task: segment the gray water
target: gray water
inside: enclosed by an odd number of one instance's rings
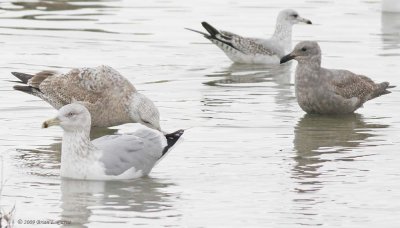
[[[343,117],[322,117],[306,115],[298,106],[294,95],[293,74],[295,63],[285,67],[246,66],[233,64],[221,51],[199,35],[182,29],[186,27],[201,29],[200,22],[205,20],[223,29],[254,37],[268,37],[273,31],[276,14],[283,8],[296,8],[302,16],[312,20],[314,25],[295,25],[294,30],[294,43],[303,40],[317,40],[323,51],[323,66],[331,68],[343,68],[400,86],[400,14],[382,14],[379,0],[326,1],[255,0],[249,1],[224,0],[218,1],[154,1],[107,0],[24,1],[2,0],[0,4],[0,149],[3,159],[4,185],[0,205],[6,210],[16,204],[15,222],[60,220],[72,227],[328,227],[400,227],[400,166],[399,145],[400,121],[399,88],[392,89],[392,93],[369,102],[354,115]],[[64,180],[59,178],[61,129],[41,129],[41,123],[57,113],[48,104],[34,97],[12,90],[12,70],[32,73],[45,69],[67,71],[72,67],[96,66],[101,64],[112,66],[132,81],[137,88],[153,100],[160,109],[163,129],[170,131],[188,127],[183,141],[156,166],[148,178],[119,182],[97,182]],[[98,136],[118,132],[130,132],[136,125],[129,124],[94,133]],[[33,227],[59,227],[63,225],[37,225]],[[23,224],[16,227],[32,227]]]

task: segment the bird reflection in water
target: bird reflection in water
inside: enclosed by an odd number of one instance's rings
[[[97,213],[103,216],[109,216],[114,222],[118,222],[118,213],[121,217],[121,220],[125,222],[128,213],[131,218],[135,217],[142,218],[147,217],[152,217],[152,212],[169,211],[173,205],[173,201],[177,194],[167,193],[163,190],[175,184],[160,179],[156,179],[147,177],[133,180],[119,181],[91,181],[64,179],[61,180],[61,220],[66,221],[71,221],[71,225],[77,226],[86,224],[90,222],[95,222],[94,215]],[[175,214],[168,216],[175,217],[179,217],[180,215]]]
[[[338,116],[325,116],[305,114],[298,122],[294,130],[294,149],[296,153],[294,159],[296,163],[293,169],[293,177],[299,180],[298,183],[305,187],[309,187],[308,191],[314,191],[320,188],[322,183],[317,179],[321,174],[318,169],[323,166],[324,162],[333,161],[352,161],[359,157],[366,155],[356,154],[353,150],[358,147],[367,146],[362,144],[369,138],[374,135],[373,130],[378,129],[387,128],[388,125],[366,123],[361,114],[354,114]],[[329,154],[335,154],[333,159],[322,158]],[[304,191],[304,189],[299,189],[299,191]],[[350,154],[346,152],[354,152]]]
[[[234,63],[223,71],[214,73],[206,76],[209,77],[223,77],[225,78],[209,81],[204,83],[205,85],[214,86],[231,86],[235,85],[253,83],[274,82],[278,85],[284,86],[290,84],[290,64],[286,65],[279,66],[257,65],[247,65]],[[251,85],[245,85],[250,86]]]

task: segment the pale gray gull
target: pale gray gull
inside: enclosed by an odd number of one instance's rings
[[[296,45],[293,51],[281,59],[281,64],[295,58],[298,62],[295,73],[295,91],[297,100],[300,107],[307,113],[328,114],[344,114],[351,113],[363,106],[366,101],[370,100],[382,95],[390,93],[386,88],[391,88],[388,82],[376,83],[366,76],[355,74],[347,70],[321,68],[321,51],[317,42],[309,41],[303,41]]]
[[[294,10],[290,9],[286,9],[281,11],[278,15],[274,33],[271,38],[267,39],[259,38],[249,38],[226,31],[218,30],[206,22],[202,22],[202,26],[207,30],[208,34],[192,29],[187,29],[201,34],[221,49],[233,62],[249,64],[279,64],[280,58],[291,51],[292,45],[292,27],[294,24],[301,23],[312,24],[311,21],[302,17]]]
[[[170,134],[164,135],[159,131],[144,127],[130,134],[114,135],[109,135],[101,137],[91,141],[89,137],[91,126],[91,117],[89,111],[82,105],[78,103],[73,103],[62,107],[55,118],[48,120],[43,123],[44,128],[59,124],[64,131],[62,140],[61,163],[61,168],[60,175],[66,178],[92,180],[101,180],[132,179],[148,175],[154,166],[171,148],[178,140],[184,132],[182,129]]]
[[[85,106],[91,113],[93,127],[108,127],[132,122],[141,124],[154,129],[161,130],[160,123],[159,111],[151,100],[144,95],[138,92],[134,86],[129,81],[113,68],[104,65],[94,68],[85,68],[73,69],[67,73],[63,74],[52,71],[43,71],[34,75],[15,72],[11,73],[22,81],[19,81],[27,86],[15,85],[14,89],[36,96],[47,102],[55,108],[59,109],[63,106],[71,103],[77,101]]]

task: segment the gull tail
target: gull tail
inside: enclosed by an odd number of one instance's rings
[[[167,140],[167,145],[164,149],[162,153],[162,156],[164,156],[176,143],[183,134],[184,132],[184,130],[180,129],[182,130],[179,130],[169,134],[166,134],[165,136]]]
[[[241,53],[244,53],[236,47],[235,46],[232,42],[232,40],[233,34],[228,32],[220,31],[206,22],[201,22],[202,26],[206,29],[209,34],[210,35],[205,36],[206,38],[210,40],[219,47],[226,52],[230,50],[231,48]]]
[[[375,93],[373,97],[371,98],[379,97],[379,96],[391,93],[392,92],[386,89],[388,89],[396,87],[397,86],[393,86],[389,85],[389,82],[384,82],[377,84],[378,86],[378,88]]]
[[[34,75],[27,74],[18,72],[11,72],[11,74],[18,78],[21,82],[21,83],[25,84],[29,83],[28,82]]]

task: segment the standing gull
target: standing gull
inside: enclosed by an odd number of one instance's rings
[[[295,75],[295,83],[296,97],[299,105],[306,113],[331,114],[344,114],[351,113],[363,106],[366,101],[370,100],[382,95],[390,93],[386,88],[390,88],[388,82],[376,83],[366,76],[355,74],[347,70],[327,69],[321,67],[321,51],[317,42],[307,41],[298,43],[292,52],[281,59],[281,64],[295,58],[298,62]]]
[[[61,170],[60,175],[67,178],[91,180],[99,180],[132,179],[148,175],[154,166],[171,148],[178,140],[185,131],[180,130],[164,136],[161,132],[148,128],[140,129],[132,134],[114,135],[103,136],[90,142],[91,117],[88,110],[82,105],[78,103],[72,103],[61,108],[56,118],[48,120],[43,123],[43,127],[45,128],[55,125],[61,126],[64,131],[62,142],[61,161]]]
[[[216,29],[206,22],[202,22],[202,26],[207,30],[208,34],[192,29],[187,29],[199,33],[216,45],[234,62],[238,63],[253,64],[279,64],[280,58],[291,51],[292,45],[292,25],[299,23],[313,24],[310,20],[300,17],[296,11],[291,9],[287,9],[281,11],[278,15],[274,34],[268,39],[244,37],[233,33]]]
[[[47,102],[55,108],[59,109],[63,106],[71,103],[77,101],[86,107],[92,115],[92,127],[108,127],[131,122],[136,123],[140,123],[146,126],[154,129],[161,130],[159,120],[159,112],[151,100],[144,95],[138,92],[132,84],[118,72],[111,67],[102,65],[95,68],[86,68],[74,69],[65,74],[61,74],[53,71],[43,71],[33,75],[23,73],[13,72],[12,74],[22,81],[20,82],[27,86],[15,85],[14,89],[36,96]]]

